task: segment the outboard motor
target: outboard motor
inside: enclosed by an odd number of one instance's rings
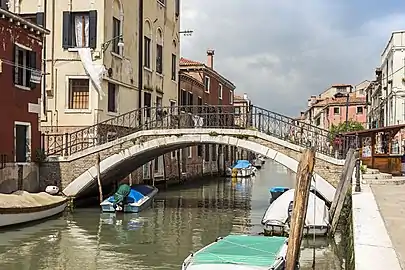
[[[288,207],[288,211],[287,209],[288,213],[287,221],[288,225],[290,223],[293,210],[293,203],[295,202],[291,201],[290,202]]]
[[[290,189],[287,187],[274,187],[270,189],[271,198],[270,199],[270,204],[272,203],[279,197],[284,193]]]

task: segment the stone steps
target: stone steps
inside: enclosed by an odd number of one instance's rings
[[[370,173],[372,174],[367,173],[365,174],[363,174],[363,179],[366,180],[383,180],[392,179],[392,175],[387,173]]]
[[[405,184],[405,177],[395,177],[391,179],[376,180],[372,180],[368,182],[371,185],[401,185]]]

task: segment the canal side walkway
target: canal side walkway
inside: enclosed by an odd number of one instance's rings
[[[355,257],[355,270],[367,270],[371,269],[378,270],[401,270],[403,269],[405,254],[405,230],[400,228],[405,228],[405,218],[404,214],[405,204],[405,185],[370,186],[369,184],[361,184],[361,192],[355,192],[355,184],[352,188],[353,226],[353,241]],[[399,192],[397,189],[402,190],[402,198],[396,198]],[[402,201],[401,205],[395,205],[396,202]],[[390,235],[395,240],[391,241]],[[376,196],[372,193],[376,192]]]

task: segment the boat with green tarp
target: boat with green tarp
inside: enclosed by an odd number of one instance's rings
[[[184,261],[182,265],[182,270],[200,270],[204,269],[215,270],[259,270],[282,270],[285,266],[285,260],[287,249],[287,237],[268,237],[256,235],[229,235],[219,239],[196,252],[189,255]]]

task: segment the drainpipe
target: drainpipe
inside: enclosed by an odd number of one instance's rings
[[[46,89],[46,78],[47,68],[46,70],[47,64],[46,54],[47,46],[46,47],[47,42],[46,35],[44,35],[43,40],[43,70],[45,73],[42,79],[42,100],[43,110],[45,117],[45,122],[49,121],[48,120],[47,104]],[[44,0],[44,5],[43,9],[44,13],[44,19],[43,26],[46,30],[47,20],[47,0]],[[41,0],[38,0],[38,13],[40,10],[40,4]]]
[[[143,78],[143,35],[144,37],[143,30],[143,20],[144,22],[143,13],[143,0],[138,0],[139,2],[139,20],[138,24],[139,29],[138,30],[139,34],[138,39],[138,47],[139,45],[138,52],[138,106],[140,110],[142,107],[142,100]],[[142,118],[143,114],[139,109],[139,124],[142,125]]]
[[[55,114],[57,115],[56,118],[58,118],[58,112],[56,101],[57,103],[57,91],[54,86],[55,86],[55,36],[55,4],[56,0],[52,0],[52,11],[51,34],[51,90],[53,91],[54,99],[54,106]],[[54,124],[55,123],[51,123],[51,128]],[[70,7],[70,3],[69,1],[69,5]]]

